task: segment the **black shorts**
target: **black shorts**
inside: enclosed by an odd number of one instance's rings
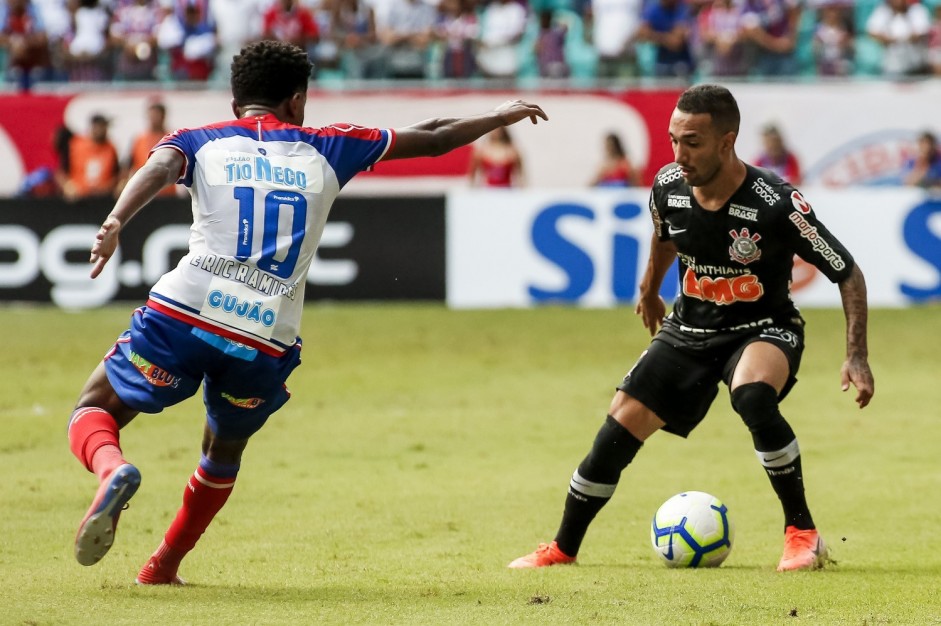
[[[617,388],[635,398],[651,410],[666,423],[664,430],[685,437],[696,427],[706,414],[717,394],[719,381],[730,383],[736,366],[746,346],[757,341],[766,341],[779,347],[785,354],[790,366],[789,378],[778,398],[783,399],[794,385],[804,346],[803,326],[799,323],[770,324],[738,330],[706,331],[684,327],[668,318],[659,332]]]

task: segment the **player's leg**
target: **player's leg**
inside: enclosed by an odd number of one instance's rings
[[[124,463],[119,443],[119,430],[125,426],[139,413],[125,404],[115,392],[106,375],[104,361],[96,367],[83,388],[69,422],[67,431],[71,450],[83,465],[101,480],[116,467]]]
[[[612,401],[607,418],[597,434],[591,449],[573,474],[566,499],[562,521],[555,539],[560,551],[574,557],[578,552],[589,525],[614,494],[622,472],[632,461],[646,439],[666,425],[654,412],[624,391],[618,390]]]
[[[734,369],[730,383],[732,404],[751,432],[756,453],[781,503],[784,512],[786,537],[785,553],[778,570],[819,567],[825,555],[825,549],[813,522],[805,496],[799,445],[793,430],[779,411],[779,396],[793,384],[796,367],[799,362],[801,344],[799,334],[784,330],[782,341],[756,341],[746,345]]]
[[[184,488],[182,504],[158,548],[138,574],[138,584],[183,584],[177,573],[181,561],[192,549],[231,495],[240,467],[241,457],[250,437],[264,425],[269,417],[286,403],[290,395],[284,383],[300,361],[300,343],[281,356],[271,356],[226,342],[217,336],[206,333],[195,333],[201,340],[226,354],[204,378],[204,399],[207,415],[200,462]]]
[[[119,429],[128,423],[139,413],[122,402],[109,382],[103,361],[92,373],[81,393],[76,407],[71,416],[67,431],[71,451],[89,472],[96,474],[100,484],[77,532],[74,549],[76,558],[83,565],[93,565],[103,558],[113,543],[118,521],[122,510],[138,489],[141,478],[137,468],[125,460],[119,442]]]
[[[682,336],[661,340],[659,334],[621,383],[609,409],[609,414],[597,435],[590,451],[573,474],[566,499],[562,522],[555,540],[550,544],[542,544],[536,552],[512,561],[510,568],[523,568],[573,562],[590,523],[612,496],[619,481],[621,473],[633,459],[646,439],[661,428],[684,437],[702,420],[717,392],[719,377],[710,358],[705,358],[701,351],[690,350]]]
[[[192,377],[183,363],[189,356],[186,342],[191,341],[188,327],[141,307],[133,312],[129,330],[122,334],[91,376],[82,391],[68,428],[70,447],[85,467],[96,474],[101,482],[93,502],[79,528],[75,546],[76,559],[84,565],[94,564],[103,557],[112,544],[117,523],[122,509],[137,490],[141,480],[139,471],[125,460],[119,444],[118,430],[128,424],[139,412],[158,413],[164,408],[191,396],[198,388],[201,377]]]
[[[648,437],[664,426],[664,422],[652,411],[636,399],[619,389],[612,400],[606,420],[598,432],[591,449],[572,476],[566,498],[562,520],[554,541],[549,544],[541,544],[537,550],[510,563],[509,568],[519,569],[573,563],[583,539],[592,521],[613,495],[622,471],[627,467]]]
[[[232,492],[240,466],[242,453],[247,445],[248,438],[226,440],[217,436],[207,423],[204,433],[202,458],[194,473],[189,479],[183,494],[183,502],[160,545],[139,573],[136,582],[140,584],[185,584],[177,572],[183,558],[191,551],[216,515],[222,508]]]

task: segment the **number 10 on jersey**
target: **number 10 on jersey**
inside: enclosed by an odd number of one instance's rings
[[[280,278],[288,278],[293,274],[306,230],[307,214],[307,200],[302,194],[278,190],[274,190],[265,194],[260,224],[262,231],[262,241],[261,252],[256,263],[257,267]],[[253,256],[254,233],[256,222],[255,199],[255,189],[251,187],[234,187],[234,197],[238,203],[239,210],[238,217],[239,221],[237,247],[235,257],[240,261],[245,261]],[[291,210],[291,225],[289,233],[279,233],[281,209]]]

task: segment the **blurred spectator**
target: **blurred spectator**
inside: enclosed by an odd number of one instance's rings
[[[383,51],[384,77],[404,79],[421,79],[426,77],[427,51],[432,39],[437,18],[436,9],[421,0],[397,0],[391,10],[387,24],[384,28],[377,27],[377,35]]]
[[[477,61],[479,69],[485,77],[506,79],[515,78],[520,68],[520,60],[517,47],[525,32],[527,24],[526,8],[514,0],[491,0],[484,9],[481,15],[481,26]]]
[[[621,187],[640,186],[641,182],[640,172],[633,167],[628,158],[622,143],[618,135],[612,132],[606,135],[604,141],[604,154],[602,162],[591,182],[593,187]]]
[[[334,6],[340,0],[320,0],[312,10],[312,14],[318,30],[317,42],[311,47],[310,55],[315,67],[314,72],[325,69],[336,70],[340,68],[341,62],[338,34],[334,29],[333,22]]]
[[[918,135],[916,155],[907,161],[903,169],[903,183],[907,185],[936,189],[941,188],[941,151],[939,151],[937,138],[931,131],[925,131]]]
[[[99,4],[98,0],[68,0],[72,19],[70,30],[63,39],[65,61],[69,80],[73,82],[110,80],[112,73],[110,51],[108,44],[108,34],[110,19],[108,11]]]
[[[565,56],[565,43],[568,30],[566,26],[554,20],[552,10],[542,10],[539,14],[539,29],[534,48],[540,77],[545,78],[565,78],[569,76],[570,69]]]
[[[752,162],[757,166],[771,171],[792,185],[797,186],[801,184],[802,175],[799,162],[795,154],[790,150],[785,142],[782,134],[776,125],[769,124],[763,129],[762,134],[763,152]]]
[[[50,64],[50,54],[48,38],[41,16],[35,6],[28,0],[7,0],[0,8],[0,48],[7,50],[7,76],[15,79],[21,90],[27,91],[34,81],[48,71]]]
[[[112,43],[117,50],[115,77],[124,80],[150,80],[155,78],[154,71],[157,64],[157,56],[156,33],[161,17],[159,8],[150,0],[131,0],[121,4],[116,8],[110,27],[110,35]]]
[[[927,67],[927,41],[931,25],[930,15],[926,7],[918,1],[900,0],[887,0],[878,5],[869,17],[866,26],[867,33],[884,46],[883,63],[883,73],[887,76],[893,77],[924,74]]]
[[[848,13],[845,4],[831,3],[821,7],[818,11],[818,22],[814,30],[813,43],[817,73],[822,76],[846,76],[851,74],[853,69],[854,45],[854,38],[851,26],[851,17]]]
[[[746,0],[746,12],[744,28],[745,39],[753,46],[753,69],[756,74],[763,77],[791,76],[798,73],[797,59],[795,55],[801,11],[801,0]]]
[[[71,16],[65,0],[32,0],[31,3],[38,13],[49,40],[51,46],[60,41],[70,29]]]
[[[228,81],[234,56],[238,54],[243,46],[261,37],[263,13],[262,0],[208,0],[209,19],[215,24],[218,47],[214,66],[215,76],[221,80]]]
[[[475,143],[469,167],[469,181],[471,186],[480,186],[502,188],[518,187],[523,185],[523,166],[521,157],[514,144],[508,130],[504,127],[499,127]]]
[[[74,134],[69,127],[64,124],[56,128],[51,141],[56,158],[56,162],[54,170],[54,178],[58,193],[64,195],[64,191],[71,171],[70,148]]]
[[[124,186],[133,174],[145,164],[150,155],[151,149],[170,132],[166,126],[166,107],[161,101],[151,101],[146,110],[146,129],[133,138],[128,159],[121,178],[118,191]],[[158,195],[164,197],[172,197],[176,195],[176,186],[172,184],[164,188]]]
[[[695,69],[690,46],[692,19],[688,4],[683,0],[651,0],[644,8],[637,38],[655,44],[656,56],[654,68],[654,75],[659,78],[670,77],[688,78]]]
[[[334,35],[339,43],[341,54],[341,63],[346,77],[355,79],[381,77],[382,72],[380,59],[381,53],[376,34],[376,23],[373,10],[365,0],[337,0],[334,5],[333,24]]]
[[[397,0],[360,0],[372,11],[376,29],[379,30],[387,28],[390,17],[394,7],[397,3]]]
[[[440,6],[442,15],[438,27],[438,38],[444,42],[444,53],[442,61],[442,76],[449,79],[460,78],[467,78],[473,76],[476,70],[476,62],[475,47],[479,34],[479,25],[473,5],[473,0],[442,0]]]
[[[598,78],[624,78],[637,76],[638,72],[637,58],[634,43],[634,39],[640,24],[643,0],[591,0],[586,11],[586,25],[590,25],[591,41],[598,55],[597,74]]]
[[[717,0],[698,13],[697,22],[701,46],[700,69],[703,73],[713,76],[743,76],[747,74],[748,66],[742,37],[745,20],[744,4],[742,0]]]
[[[97,196],[109,196],[114,193],[118,180],[119,163],[116,149],[108,138],[109,120],[99,113],[90,118],[90,132],[88,136],[76,135],[69,140],[69,154],[67,176],[63,189],[64,196],[69,200]]]
[[[936,76],[941,76],[941,1],[934,8],[934,17],[929,31],[927,47],[928,61],[932,73]]]
[[[157,42],[159,47],[169,51],[171,76],[174,80],[187,81],[206,81],[213,71],[216,40],[214,29],[202,13],[203,9],[197,4],[187,4],[184,9],[182,21],[176,14],[167,15],[158,27]]]
[[[313,15],[306,7],[302,6],[295,0],[276,0],[264,14],[262,38],[278,40],[294,44],[306,50],[316,44],[319,38],[319,30]]]

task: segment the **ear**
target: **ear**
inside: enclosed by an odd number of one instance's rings
[[[232,111],[236,119],[240,119],[241,117],[240,108],[237,104],[234,98],[233,98],[230,103],[231,105]]]
[[[297,92],[292,95],[288,102],[288,111],[293,122],[298,125],[302,125],[303,123],[307,97],[306,91],[302,92]]]
[[[733,131],[729,131],[722,137],[721,141],[721,145],[724,150],[728,152],[734,152],[734,148],[737,137],[737,132]]]

